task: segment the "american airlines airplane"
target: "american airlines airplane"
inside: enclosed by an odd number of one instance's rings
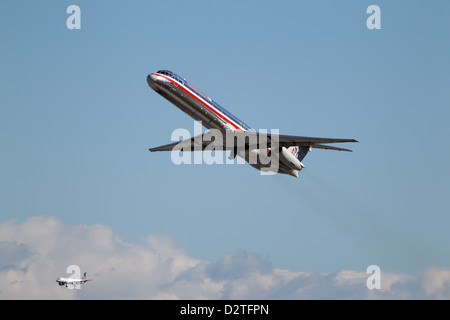
[[[359,142],[353,139],[339,139],[281,135],[258,132],[226,110],[213,100],[177,74],[167,70],[161,70],[147,75],[147,82],[150,87],[177,107],[195,120],[201,122],[209,131],[189,139],[149,149],[151,152],[176,150],[180,151],[215,150],[231,150],[229,159],[233,159],[236,155],[244,159],[253,167],[264,172],[268,171],[290,175],[298,178],[299,172],[305,167],[301,162],[307,154],[313,148],[343,151],[351,151],[351,150],[333,146],[324,145],[330,143]]]
[[[83,284],[87,282],[88,281],[93,281],[90,279],[86,279],[86,272],[85,272],[81,279],[69,278],[65,278],[61,277],[57,278],[56,283],[57,281],[60,286],[66,285],[64,286],[68,287],[68,285],[74,285],[72,286]]]

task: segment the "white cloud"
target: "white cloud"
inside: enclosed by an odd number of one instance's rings
[[[274,268],[268,261],[254,254],[243,251],[226,255],[217,262],[204,261],[187,256],[181,249],[175,248],[169,238],[156,235],[149,236],[143,244],[126,243],[114,234],[110,227],[102,225],[68,225],[53,217],[32,217],[22,223],[7,221],[0,224],[0,299],[450,299],[450,270],[431,268],[416,276],[382,273],[381,280],[381,290],[370,290],[366,288],[367,272],[347,270],[331,273],[296,272]],[[83,285],[81,290],[70,290],[59,286],[55,281],[58,276],[67,276],[66,269],[71,264],[79,265],[93,281]]]

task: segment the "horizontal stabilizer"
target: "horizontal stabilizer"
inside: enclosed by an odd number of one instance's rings
[[[311,146],[313,148],[329,150],[333,150],[342,151],[352,152],[353,151],[349,149],[341,148],[332,146],[317,144],[315,144]]]

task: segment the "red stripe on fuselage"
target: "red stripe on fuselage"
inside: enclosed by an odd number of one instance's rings
[[[241,131],[243,131],[243,129],[237,125],[231,120],[224,115],[219,112],[208,104],[203,101],[204,100],[198,97],[198,96],[194,94],[176,81],[164,75],[158,74],[156,73],[155,75],[162,77],[168,80],[182,89],[187,93],[189,94],[219,117],[224,120],[235,128]]]

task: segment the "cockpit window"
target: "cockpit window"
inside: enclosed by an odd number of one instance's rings
[[[179,82],[184,83],[184,82],[183,78],[172,72],[167,70],[159,70],[157,73],[165,75],[170,77],[178,81]]]
[[[172,76],[170,71],[164,70],[159,70],[157,73],[169,76]]]

